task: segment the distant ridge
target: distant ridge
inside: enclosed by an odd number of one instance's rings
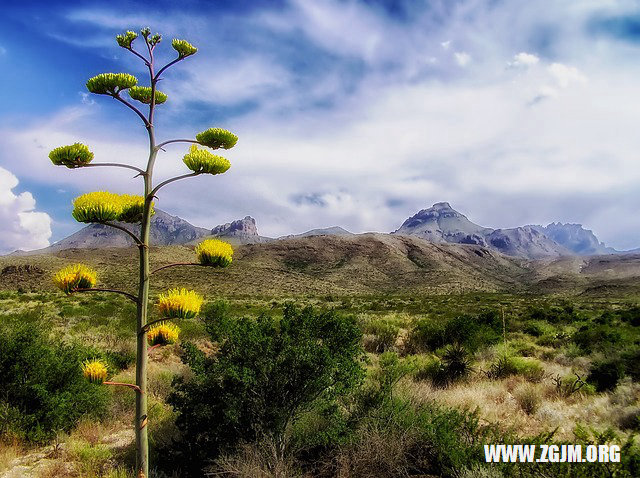
[[[285,239],[298,238],[320,236],[328,235],[331,236],[350,236],[355,235],[347,230],[339,226],[331,226],[333,227],[321,228],[313,229],[300,234],[294,235],[288,235],[279,237],[278,239]]]
[[[547,226],[535,225],[504,229],[494,229],[477,225],[470,221],[467,217],[455,210],[446,202],[440,202],[427,209],[423,209],[406,220],[393,234],[418,236],[433,242],[442,242],[480,245],[507,255],[533,259],[577,255],[592,255],[617,253],[614,249],[608,248],[595,237],[591,230],[585,230],[580,224],[570,224],[552,223]]]

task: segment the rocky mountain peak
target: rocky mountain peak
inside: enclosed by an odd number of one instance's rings
[[[211,231],[211,235],[216,236],[258,236],[258,233],[255,219],[250,216],[246,216],[244,219],[240,219],[235,221],[214,227]]]

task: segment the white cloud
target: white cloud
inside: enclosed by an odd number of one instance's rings
[[[443,41],[445,42],[441,42],[441,44],[442,48],[446,50],[449,49],[451,42],[452,41]]]
[[[532,66],[538,64],[540,60],[538,56],[524,52],[522,52],[515,55],[512,60],[508,64],[509,67],[516,68],[524,68]]]
[[[566,88],[575,83],[587,83],[587,77],[575,67],[565,65],[561,63],[553,63],[548,68],[549,72],[555,80],[559,87]]]
[[[455,52],[454,55],[456,63],[460,66],[463,67],[467,66],[471,60],[471,56],[468,53],[464,52]]]
[[[4,228],[0,238],[0,253],[12,252],[17,249],[27,250],[36,249],[48,246],[51,235],[51,220],[47,213],[34,211],[36,205],[33,196],[28,192],[23,192],[17,195],[12,191],[19,183],[15,175],[0,166],[0,222]]]

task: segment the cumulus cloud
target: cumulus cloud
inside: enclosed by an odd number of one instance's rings
[[[42,248],[48,246],[51,235],[51,220],[48,214],[35,211],[36,203],[31,193],[23,192],[17,195],[12,190],[20,183],[15,175],[0,166],[0,222],[3,226],[3,231],[0,237],[0,253],[7,253],[18,249],[27,250]]]
[[[508,62],[508,66],[514,68],[524,68],[538,64],[540,60],[538,56],[529,53],[523,52],[519,52],[521,53],[516,54],[510,62]]]

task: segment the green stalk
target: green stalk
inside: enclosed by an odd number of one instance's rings
[[[136,417],[135,422],[137,455],[136,466],[139,478],[147,478],[149,474],[148,423],[147,382],[147,366],[148,358],[146,325],[148,321],[149,284],[150,271],[149,262],[149,245],[151,210],[153,198],[153,185],[152,181],[153,169],[157,152],[153,122],[155,99],[156,80],[153,70],[153,51],[149,47],[150,60],[148,64],[151,87],[151,98],[147,128],[149,139],[149,157],[146,170],[144,174],[145,201],[141,226],[140,239],[142,243],[139,248],[140,253],[139,301],[137,313],[137,345],[136,368],[136,384],[139,388],[136,398]]]

